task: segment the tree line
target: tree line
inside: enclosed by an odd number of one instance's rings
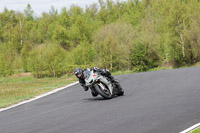
[[[70,9],[63,8],[60,13],[52,6],[49,12],[43,12],[40,17],[35,16],[30,4],[21,12],[5,9],[0,14],[0,76],[7,76],[21,72],[30,72],[36,77],[40,77],[51,76],[56,77],[72,73],[76,67],[84,67],[82,68],[97,66],[101,68],[106,68],[112,70],[135,70],[139,72],[147,70],[156,67],[166,65],[170,65],[174,67],[179,67],[187,65],[192,65],[200,61],[200,0],[129,0],[124,2],[108,0],[99,0],[99,2],[88,6],[84,9],[75,5],[71,5]]]

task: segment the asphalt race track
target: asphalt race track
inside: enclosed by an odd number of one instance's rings
[[[178,133],[200,122],[200,67],[195,67],[193,68],[188,68],[180,69],[149,72],[116,76],[116,77],[121,83],[125,90],[125,95],[123,96],[114,98],[110,100],[105,100],[99,96],[97,98],[93,98],[89,92],[84,92],[80,85],[78,84],[56,93],[32,102],[10,109],[6,111],[0,112],[0,133]]]

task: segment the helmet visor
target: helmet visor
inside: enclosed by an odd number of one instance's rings
[[[80,78],[81,77],[81,73],[76,75],[78,76],[76,77]]]

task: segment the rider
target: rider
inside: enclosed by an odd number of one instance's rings
[[[88,91],[89,88],[86,86],[85,82],[85,78],[84,71],[85,71],[88,69],[84,69],[84,70],[80,68],[77,68],[74,72],[74,73],[79,80],[79,82],[86,92],[87,91]],[[115,82],[114,78],[111,74],[107,69],[100,69],[97,67],[95,67],[88,70],[92,70],[93,70],[93,71],[98,73],[108,78],[111,82]],[[91,91],[92,95],[95,97],[99,94],[94,91]]]

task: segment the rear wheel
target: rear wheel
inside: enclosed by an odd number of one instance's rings
[[[117,96],[121,96],[124,95],[124,90],[119,83],[116,83],[116,86],[118,90],[118,92]]]
[[[110,92],[109,88],[104,84],[100,82],[101,83],[96,84],[95,88],[96,92],[98,92],[103,98],[107,99],[111,99],[112,98],[112,94]]]
[[[120,96],[124,95],[124,90],[122,88],[122,91],[121,89],[117,95]]]

